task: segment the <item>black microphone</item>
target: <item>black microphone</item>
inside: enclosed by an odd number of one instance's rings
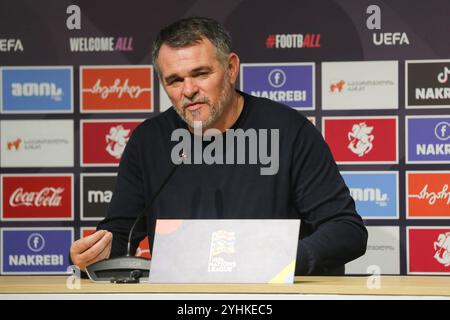
[[[137,224],[143,217],[147,215],[150,211],[154,202],[173,175],[178,167],[179,167],[188,156],[182,151],[180,151],[179,157],[179,163],[174,166],[152,198],[149,203],[137,216],[130,230],[127,245],[127,254],[124,256],[99,261],[86,267],[86,272],[91,280],[97,282],[130,283],[139,283],[141,278],[148,278],[150,267],[150,260],[145,258],[140,257],[130,256],[131,238],[134,230]]]

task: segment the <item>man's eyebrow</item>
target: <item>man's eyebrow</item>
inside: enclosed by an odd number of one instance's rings
[[[189,73],[191,75],[196,74],[200,72],[208,72],[212,70],[212,68],[208,66],[202,66],[191,70]],[[174,80],[182,77],[175,73],[176,74],[172,74],[164,78],[165,82],[168,83],[169,83]]]
[[[196,68],[190,71],[192,72],[190,72],[191,74],[200,72],[205,71],[211,71],[212,69],[211,67],[207,66],[203,66]]]

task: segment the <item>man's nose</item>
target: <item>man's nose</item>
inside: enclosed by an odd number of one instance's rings
[[[195,79],[190,78],[186,77],[184,80],[183,85],[183,95],[188,98],[191,99],[195,97],[195,96],[198,92],[198,87],[196,83]]]

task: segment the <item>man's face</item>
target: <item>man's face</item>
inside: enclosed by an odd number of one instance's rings
[[[205,129],[213,125],[220,119],[225,109],[231,105],[233,96],[235,77],[230,77],[228,70],[217,58],[216,51],[212,43],[207,39],[203,39],[198,43],[191,46],[180,48],[172,48],[166,45],[161,46],[157,60],[163,85],[178,114],[191,127],[195,127],[194,122],[201,122],[203,128]]]

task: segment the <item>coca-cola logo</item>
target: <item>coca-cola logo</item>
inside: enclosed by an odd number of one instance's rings
[[[9,203],[11,207],[17,207],[24,206],[29,207],[33,206],[38,207],[60,207],[62,204],[62,194],[65,189],[60,187],[56,188],[51,187],[47,187],[35,192],[27,192],[22,188],[18,188],[10,195]]]
[[[21,220],[25,221],[44,220],[73,220],[74,213],[73,192],[73,174],[6,174],[0,176],[0,181],[2,186],[0,204],[0,218],[6,221]]]

